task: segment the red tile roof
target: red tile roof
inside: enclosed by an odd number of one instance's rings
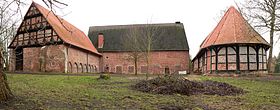
[[[269,43],[257,32],[252,28],[249,24],[236,9],[232,6],[233,7],[230,7],[224,15],[221,20],[215,28],[207,37],[200,46],[201,48],[205,48],[210,46],[213,45],[227,44],[246,43],[251,43],[264,44],[269,46]]]
[[[63,41],[68,44],[76,46],[89,51],[97,54],[100,55],[96,49],[93,45],[88,37],[80,30],[65,20],[57,16],[51,11],[48,10],[42,6],[34,2],[31,4],[36,7],[42,14],[46,19],[50,25],[51,25],[54,30]]]

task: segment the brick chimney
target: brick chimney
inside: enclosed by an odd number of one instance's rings
[[[181,22],[180,21],[176,21],[175,24],[181,24]]]
[[[104,37],[103,33],[99,33],[98,36],[98,48],[103,48],[104,42]]]

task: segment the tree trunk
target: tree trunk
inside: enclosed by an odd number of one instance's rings
[[[269,73],[273,72],[272,71],[272,67],[271,69],[272,64],[272,60],[273,46],[273,36],[270,35],[270,44],[271,46],[269,50],[269,55],[267,68]]]
[[[273,49],[274,45],[273,47],[274,42],[273,37],[274,39],[275,25],[276,15],[275,14],[276,8],[277,7],[273,6],[271,17],[270,28],[270,44],[271,46],[269,52],[268,64],[268,68],[267,68],[269,73],[273,72],[272,71],[272,67],[271,69],[272,63],[272,59]],[[274,1],[275,3],[273,4],[276,4],[276,1]]]
[[[0,51],[1,52],[0,55],[0,102],[9,100],[9,99],[13,97],[13,95],[8,85],[6,76],[4,72],[3,73],[3,68],[2,53],[1,55],[2,51]]]
[[[135,75],[137,75],[138,71],[137,70],[138,66],[137,63],[138,59],[136,57],[134,60],[135,69],[134,67],[135,71]]]
[[[148,52],[147,60],[146,64],[147,62],[147,67],[146,80],[150,79],[149,78],[149,67],[150,63],[149,58],[149,54]]]

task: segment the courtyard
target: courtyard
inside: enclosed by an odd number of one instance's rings
[[[204,76],[190,75],[185,77],[191,80],[201,81],[208,80],[212,80],[221,82],[225,82],[243,89],[248,92],[242,95],[232,96],[204,95],[193,95],[189,96],[177,94],[171,95],[154,94],[137,91],[132,89],[131,86],[141,80],[145,79],[145,75],[113,75],[115,74],[110,75],[111,79],[107,80],[97,80],[100,74],[79,74],[81,75],[70,74],[58,75],[60,74],[51,75],[17,74],[7,74],[9,84],[15,98],[7,102],[0,105],[0,108],[11,110],[32,109],[108,109],[195,109],[199,110],[204,109],[230,109],[234,110],[239,109],[267,109],[272,110],[280,108],[280,76],[276,75],[270,76],[263,76],[225,77]],[[154,75],[149,78],[154,78],[159,76]]]

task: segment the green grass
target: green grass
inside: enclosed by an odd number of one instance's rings
[[[215,100],[214,103],[220,103],[217,105],[222,105],[226,106],[230,108],[238,106],[238,108],[243,109],[280,109],[280,82],[279,78],[276,80],[269,80],[265,77],[261,78],[252,78],[248,79],[244,78],[232,78],[212,77],[201,77],[202,80],[213,80],[221,82],[225,82],[238,87],[243,88],[243,89],[248,92],[246,94],[234,97],[235,96],[219,97],[209,97],[209,99],[205,98],[206,102],[208,103],[212,103],[214,102],[210,100]],[[257,79],[259,80],[254,80]],[[232,106],[235,105],[237,106]]]
[[[97,76],[72,76],[50,75],[29,75],[9,74],[8,77],[9,83],[14,95],[20,98],[15,101],[11,102],[12,104],[8,106],[17,106],[17,108],[48,109],[157,109],[164,105],[176,105],[184,107],[198,107],[198,105],[192,103],[192,102],[187,96],[175,95],[163,96],[165,95],[155,95],[131,90],[130,85],[136,82],[128,78],[130,77],[118,76],[114,76],[109,80],[97,80]]]
[[[226,78],[216,77],[196,76],[196,79],[201,80],[214,80],[228,83],[244,89],[249,92],[243,95],[235,96],[198,95],[188,96],[176,94],[174,95],[162,95],[145,93],[133,90],[129,87],[136,82],[135,76],[113,75],[110,80],[97,80],[98,75],[90,76],[74,76],[52,75],[48,75],[8,74],[8,78],[9,84],[16,98],[8,102],[4,107],[6,109],[158,109],[164,106],[179,106],[185,108],[194,108],[198,109],[205,108],[228,109],[280,109],[280,80],[257,80],[238,78]],[[143,79],[143,76],[138,77]]]

